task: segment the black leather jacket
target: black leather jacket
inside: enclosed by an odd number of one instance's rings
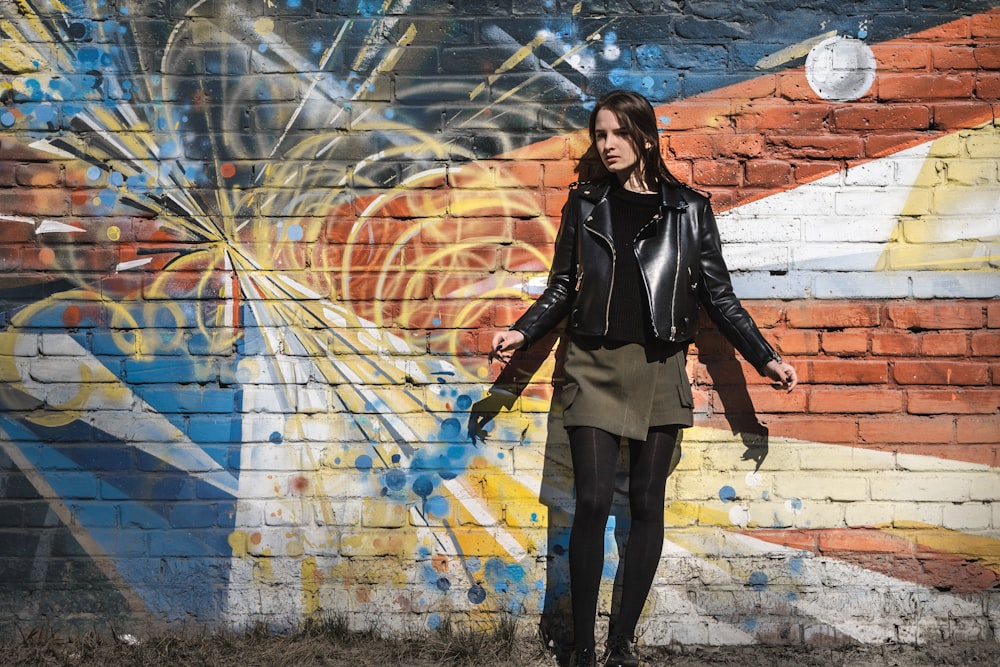
[[[697,332],[699,307],[703,304],[719,330],[760,373],[769,360],[780,360],[734,294],[722,251],[718,229],[708,198],[685,186],[662,184],[660,213],[640,232],[633,244],[648,298],[654,334],[661,339],[674,342],[691,342]],[[568,316],[567,329],[571,335],[604,336],[608,329],[608,313],[616,258],[607,187],[583,183],[573,185],[564,208],[546,289],[511,328],[524,334],[527,348]]]

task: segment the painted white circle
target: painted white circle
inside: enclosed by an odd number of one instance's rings
[[[729,519],[732,524],[742,527],[746,527],[750,521],[750,512],[747,506],[738,505],[731,508],[729,512]]]
[[[861,40],[839,36],[826,39],[811,49],[807,57],[805,67],[806,77],[813,91],[824,99],[834,101],[849,101],[858,99],[870,89],[874,81],[876,73],[876,61],[872,50]]]
[[[749,487],[754,488],[760,486],[762,483],[762,476],[760,473],[751,471],[746,474],[745,479],[745,484]]]

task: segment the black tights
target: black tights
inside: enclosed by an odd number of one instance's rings
[[[594,427],[574,427],[569,432],[576,491],[576,505],[569,545],[569,560],[575,645],[580,648],[594,645],[596,612],[604,562],[604,538],[606,523],[612,506],[616,468],[619,451],[619,437]],[[631,524],[623,564],[623,583],[621,605],[611,633],[631,639],[655,575],[663,547],[665,485],[677,439],[677,426],[652,427],[645,441],[630,440],[629,497]]]

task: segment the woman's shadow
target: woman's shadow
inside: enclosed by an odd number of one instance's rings
[[[565,346],[565,338],[553,333],[533,346],[532,351],[515,353],[482,399],[471,407],[468,423],[468,436],[473,443],[486,441],[493,421],[500,412],[511,410],[551,351],[556,345],[551,404],[548,412],[539,501],[547,510],[546,530],[545,587],[539,626],[539,638],[560,666],[568,663],[573,642],[568,556],[569,537],[574,513],[573,477],[568,438],[563,427],[561,395]],[[732,349],[710,325],[706,325],[696,342],[702,363],[725,410],[724,416],[732,433],[740,437],[745,448],[741,459],[754,462],[756,471],[760,469],[768,453],[768,430],[757,418],[747,389],[742,367]],[[614,533],[619,555],[624,553],[630,521],[627,490],[627,477],[619,476],[616,480],[616,494],[612,514],[614,518]],[[618,568],[612,594],[612,620],[620,605],[622,568]],[[680,456],[682,438],[679,434],[671,474]],[[622,441],[622,457],[627,463],[628,443]]]
[[[565,339],[557,334],[551,334],[526,351],[516,352],[502,370],[483,398],[471,407],[467,433],[473,442],[487,441],[491,423],[500,412],[511,409],[527,387],[540,366],[546,361],[552,348],[556,345],[551,404],[547,414],[547,429],[540,482],[539,501],[546,509],[546,523],[545,584],[539,628],[539,638],[560,665],[567,665],[572,647],[572,621],[568,559],[569,537],[574,508],[572,465],[567,435],[563,427],[561,392],[564,380],[562,371],[565,352]]]

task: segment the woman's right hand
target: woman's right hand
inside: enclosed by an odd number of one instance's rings
[[[519,331],[514,330],[500,331],[494,335],[489,356],[491,363],[495,357],[505,364],[509,363],[512,356],[513,351],[520,349],[524,346],[525,340],[524,334]]]

